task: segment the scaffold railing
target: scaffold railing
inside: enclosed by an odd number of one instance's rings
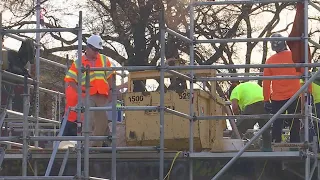
[[[16,177],[0,177],[0,179],[73,179],[76,177],[70,176],[49,176],[56,153],[57,147],[59,143],[55,144],[45,176],[27,176],[27,161],[28,141],[63,141],[70,140],[77,141],[76,149],[77,155],[77,169],[76,178],[97,179],[89,176],[89,155],[90,151],[97,150],[112,152],[112,162],[111,179],[116,180],[116,174],[117,152],[129,150],[142,151],[146,150],[151,151],[155,150],[159,152],[159,180],[164,179],[164,121],[164,112],[168,112],[185,118],[190,119],[189,138],[189,150],[187,154],[189,162],[189,179],[193,180],[193,159],[198,158],[211,158],[220,156],[233,158],[211,179],[219,179],[228,168],[241,156],[249,156],[253,158],[266,157],[301,157],[301,152],[264,152],[246,153],[245,151],[250,145],[254,141],[270,126],[276,118],[295,117],[303,117],[306,129],[309,123],[309,105],[305,102],[305,110],[303,114],[281,115],[284,110],[302,93],[306,93],[307,86],[320,76],[319,70],[313,75],[308,74],[308,67],[319,67],[320,63],[309,64],[306,52],[305,63],[273,65],[260,64],[242,65],[194,65],[194,45],[197,43],[216,43],[239,42],[252,42],[263,41],[284,40],[288,41],[295,40],[305,41],[304,49],[307,53],[308,33],[304,33],[304,37],[286,38],[258,38],[228,39],[196,40],[194,37],[194,7],[202,5],[247,4],[257,3],[298,2],[290,0],[248,1],[220,1],[196,2],[191,0],[189,12],[190,18],[190,32],[189,37],[185,37],[165,26],[163,11],[160,18],[161,44],[161,57],[160,66],[111,67],[109,68],[94,68],[82,67],[80,59],[82,55],[82,11],[79,12],[79,25],[75,28],[64,28],[40,29],[38,25],[36,29],[6,30],[2,28],[2,17],[0,13],[0,46],[2,46],[2,36],[8,33],[37,33],[36,74],[36,81],[39,82],[40,53],[39,48],[39,32],[58,32],[67,31],[76,32],[78,36],[78,59],[77,63],[78,71],[77,77],[79,82],[81,82],[82,73],[87,73],[86,80],[86,88],[88,89],[89,81],[90,71],[133,70],[141,71],[146,70],[160,70],[160,106],[128,106],[116,107],[116,101],[117,95],[116,90],[115,77],[113,77],[112,86],[112,107],[90,107],[88,101],[88,90],[84,101],[82,102],[81,93],[81,84],[78,85],[78,103],[76,108],[78,121],[84,108],[85,120],[83,135],[79,133],[78,136],[61,136],[64,126],[62,125],[58,136],[41,136],[37,133],[33,136],[29,136],[28,129],[28,119],[34,119],[36,125],[35,129],[39,133],[39,123],[41,119],[38,115],[40,110],[38,109],[35,117],[28,117],[28,111],[29,107],[28,103],[27,82],[28,78],[24,77],[24,83],[25,91],[23,103],[24,103],[24,113],[17,115],[23,118],[23,137],[18,136],[0,137],[0,141],[13,141],[18,139],[23,141],[22,146],[22,176]],[[194,115],[193,103],[194,83],[196,81],[258,80],[259,79],[304,79],[305,83],[295,95],[274,115],[248,116],[200,116],[198,117]],[[112,118],[112,147],[105,147],[99,148],[89,147],[89,141],[100,140],[104,140],[111,137],[107,136],[90,136],[89,127],[89,111],[111,111],[114,118],[117,110],[130,111],[159,110],[160,114],[160,142],[158,147],[116,147],[116,119]],[[237,153],[220,154],[208,153],[195,153],[193,145],[193,132],[194,120],[236,119],[247,118],[245,119],[261,118],[261,116],[268,116],[270,119],[266,125],[261,128],[253,138]],[[261,76],[251,77],[196,77],[193,70],[200,69],[265,68],[267,67],[279,68],[282,67],[305,67],[305,74],[302,76],[279,76],[265,77]],[[190,101],[189,114],[182,113],[165,107],[164,102],[164,81],[165,71],[177,75],[190,81]],[[169,33],[176,36],[189,43],[190,55],[190,66],[170,66],[165,65],[165,33]],[[305,163],[305,179],[310,180],[317,164],[310,169],[310,161],[313,156],[307,148],[304,153],[306,154]],[[190,70],[187,76],[175,71],[178,70]],[[305,8],[309,4],[319,10],[318,6],[309,2],[304,0]],[[310,143],[308,137],[310,133],[306,130],[304,135],[306,143]],[[82,176],[82,150],[84,150],[84,167]],[[42,89],[46,92],[59,95],[64,95],[57,92]],[[37,82],[36,89],[37,96],[41,88]],[[4,73],[0,70],[0,87]],[[304,31],[307,32],[307,19],[305,19]],[[47,123],[61,123],[58,121],[48,121],[44,119]],[[308,18],[308,8],[305,9],[305,17]],[[2,53],[0,50],[0,64],[2,64]],[[39,10],[37,7],[37,25],[38,23]],[[64,66],[49,62],[63,68]],[[39,95],[36,104],[39,105]],[[317,151],[317,145],[312,151]],[[15,113],[7,110],[7,113]],[[316,141],[311,145],[315,146]],[[228,76],[234,76],[232,73]],[[35,147],[39,147],[36,143]]]

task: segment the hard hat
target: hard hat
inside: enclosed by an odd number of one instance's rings
[[[101,50],[102,48],[103,50],[102,41],[102,40],[100,36],[98,35],[91,35],[87,40],[87,44],[89,44],[96,48]]]
[[[280,40],[278,41],[273,41],[269,42],[271,43],[271,46],[272,50],[278,52],[282,51],[286,49],[286,42],[284,40]],[[281,34],[277,33],[273,34],[269,37],[283,37]]]

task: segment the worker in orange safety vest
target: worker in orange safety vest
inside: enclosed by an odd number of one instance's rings
[[[91,71],[90,74],[90,107],[102,107],[106,105],[110,100],[109,95],[109,87],[111,76],[114,72],[106,71]],[[93,35],[88,38],[85,53],[82,57],[81,62],[84,67],[88,66],[93,67],[111,67],[111,63],[105,55],[99,53],[99,51],[103,49],[101,37],[97,35]],[[77,60],[73,62],[64,79],[67,84],[66,93],[66,100],[67,106],[75,106],[77,103],[77,85],[78,84],[77,77],[78,70],[77,69]],[[102,136],[109,135],[110,131],[108,125],[108,119],[107,114],[103,111],[90,111],[90,123],[89,127],[91,130],[93,136]],[[82,87],[82,97],[86,96],[85,95],[85,81],[86,75],[84,72],[81,77],[82,79],[81,83]],[[76,112],[71,112],[68,119],[69,122],[76,121]],[[102,146],[103,141],[95,141],[90,143],[91,146]]]

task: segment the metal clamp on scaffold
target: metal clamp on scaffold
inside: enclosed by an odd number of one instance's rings
[[[73,111],[78,112],[80,110],[81,113],[84,113],[85,109],[85,107],[83,106],[78,107],[76,106],[72,106],[74,107],[70,107],[70,111]]]
[[[198,120],[197,116],[194,114],[190,120],[191,121],[195,122],[196,121]]]
[[[164,112],[167,108],[168,107],[164,107],[159,106],[158,105],[157,110],[159,113],[162,109]]]
[[[77,132],[78,134],[82,133],[82,122],[80,121],[78,121],[76,122],[77,126]]]
[[[186,158],[190,157],[190,153],[186,151],[183,152],[183,157],[187,157]]]
[[[88,67],[84,67],[83,64],[80,68],[81,73],[85,73]]]
[[[25,140],[26,139],[29,143],[31,139],[30,136],[26,136]],[[24,140],[23,136],[18,136],[18,140]]]
[[[156,70],[161,71],[163,69],[166,71],[167,70],[169,66],[166,64],[165,63],[162,67],[161,64],[160,64],[156,66]]]

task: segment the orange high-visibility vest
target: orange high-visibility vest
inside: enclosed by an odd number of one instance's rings
[[[99,94],[106,95],[106,97],[109,93],[109,85],[107,81],[111,76],[114,72],[106,71],[91,71],[90,74],[90,95]],[[64,78],[65,82],[74,82],[78,83],[77,78],[78,71],[77,62],[79,60],[75,60],[77,61],[74,61],[69,70]],[[99,54],[95,62],[95,66],[94,67],[111,67],[111,63],[107,57],[105,55]],[[93,67],[87,59],[83,55],[81,61],[81,62],[84,67],[88,66]],[[86,73],[82,73],[81,83],[82,87],[82,90],[85,90],[85,85]]]

